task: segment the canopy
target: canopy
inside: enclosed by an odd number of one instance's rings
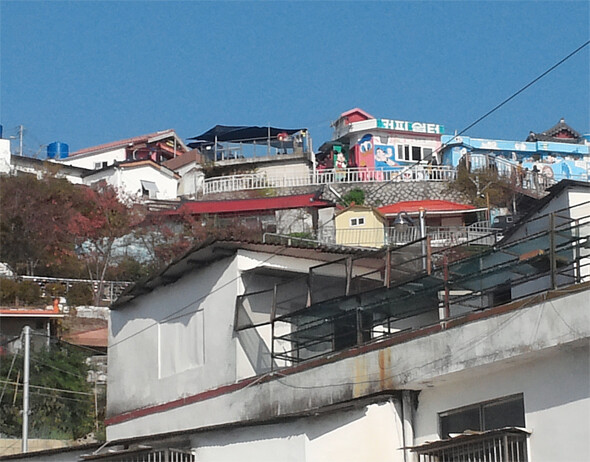
[[[270,127],[248,126],[231,126],[217,125],[201,135],[187,139],[192,140],[214,142],[246,142],[268,138],[270,132],[270,138],[276,138],[278,134],[283,133],[290,135],[306,129],[302,128],[296,129],[287,129]]]

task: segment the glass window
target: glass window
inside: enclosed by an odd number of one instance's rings
[[[507,427],[525,427],[524,403],[523,394],[498,399],[444,412],[439,414],[440,433],[442,438],[448,438],[449,434],[458,433],[462,433],[467,430],[482,431],[502,428]]]
[[[500,401],[490,403],[483,406],[483,415],[484,429],[488,430],[490,429],[501,428],[509,426],[521,427],[525,427],[524,416],[524,404],[522,396],[511,399],[507,399]]]
[[[421,160],[421,156],[422,148],[418,146],[413,146],[412,149],[412,160],[415,161],[419,161]]]

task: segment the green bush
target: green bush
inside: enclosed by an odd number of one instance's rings
[[[51,303],[56,298],[64,296],[66,292],[66,288],[64,284],[56,283],[52,283],[50,284],[46,284],[45,289],[46,302]]]
[[[0,280],[0,302],[4,305],[37,305],[42,303],[43,299],[41,295],[41,288],[36,283],[29,281],[18,281],[4,278]]]
[[[20,302],[26,305],[33,305],[40,304],[43,300],[42,301],[41,289],[39,285],[31,281],[23,281],[19,283],[17,295]]]
[[[68,291],[66,295],[68,305],[75,306],[88,305],[92,305],[93,301],[93,293],[92,289],[90,285],[85,283],[76,283],[71,286]]]
[[[17,281],[10,279],[4,278],[0,278],[0,304],[5,305],[14,304],[16,300],[18,289],[18,285]]]
[[[343,196],[343,198],[347,205],[351,205],[353,203],[357,205],[363,205],[365,200],[365,194],[364,190],[357,188],[353,188],[348,193]]]

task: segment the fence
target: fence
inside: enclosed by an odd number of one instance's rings
[[[411,329],[417,329],[463,316],[467,313],[496,306],[590,279],[590,254],[588,250],[590,239],[590,217],[588,213],[589,202],[564,211],[553,213],[528,222],[529,235],[487,250],[474,252],[465,244],[443,249],[431,249],[422,239],[398,248],[381,250],[372,257],[351,257],[312,268],[307,278],[300,283],[298,301],[287,310],[277,311],[272,292],[267,294],[268,310],[264,322],[272,326],[272,356],[275,364],[292,364]],[[583,218],[571,219],[574,210],[587,213]],[[240,328],[254,327],[252,323],[245,322]],[[246,293],[241,300],[252,296]]]
[[[205,179],[203,189],[204,195],[208,194],[270,188],[282,188],[340,183],[392,182],[437,181],[437,182],[450,181],[456,179],[456,171],[453,167],[417,165],[400,171],[376,170],[370,170],[366,168],[349,168],[345,170],[331,169],[318,170],[314,173],[301,176],[268,176],[263,173],[257,173],[217,177]]]

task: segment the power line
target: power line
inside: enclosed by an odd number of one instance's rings
[[[94,395],[94,393],[63,389],[51,387],[47,387],[38,385],[29,385],[29,387],[43,390],[54,391],[65,393],[92,396]],[[3,383],[16,386],[20,385],[20,382],[16,382],[0,380],[0,383]]]
[[[149,329],[158,325],[162,322],[165,322],[171,320],[188,308],[200,302],[210,295],[217,292],[240,279],[241,276],[236,276],[224,284],[202,296],[174,311],[160,321],[155,321],[151,324],[125,337],[120,340],[109,345],[109,349],[122,343],[144,332]],[[273,253],[267,258],[261,262],[255,267],[252,269],[258,268],[280,254],[280,253],[288,248],[285,246],[281,246],[277,251]],[[196,312],[197,310],[186,312],[185,315]]]
[[[104,356],[104,351],[99,350],[86,346],[73,343],[67,341],[62,338],[46,334],[47,333],[41,332],[37,333],[33,332],[32,335],[47,338],[52,342],[56,344],[63,344],[68,346],[95,353],[99,355]]]
[[[515,92],[507,98],[463,129],[452,137],[447,143],[443,144],[422,160],[428,160],[434,155],[440,152],[450,144],[454,140],[502,107],[551,72],[564,63],[590,44],[590,39],[570,53],[531,81]],[[397,175],[401,175],[414,167],[415,164],[403,168]],[[382,189],[383,187],[392,182],[392,180],[389,180],[381,185],[378,189],[371,193],[374,194]]]
[[[15,354],[12,359],[12,360],[7,376],[7,381],[10,377],[10,375],[18,354]],[[6,388],[6,384],[5,384],[0,395],[0,402],[1,404]],[[22,332],[21,335],[20,334],[19,339],[22,339]]]

